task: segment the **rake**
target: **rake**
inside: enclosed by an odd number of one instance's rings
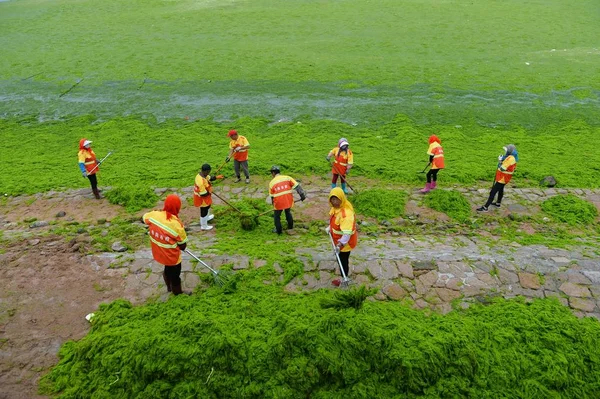
[[[345,177],[336,166],[335,162],[332,164],[330,163],[337,172],[341,179],[353,192],[354,193],[358,194],[358,191],[357,191],[350,185]],[[328,161],[327,161],[328,163],[330,162]]]
[[[230,282],[232,277],[230,272],[225,270],[216,270],[212,268],[186,248],[185,252],[205,267],[212,273],[215,284],[216,284],[220,287],[227,286]]]
[[[423,171],[417,173],[423,174],[421,173],[425,173],[425,172],[427,169],[431,164],[431,162],[429,162],[423,170]]]
[[[109,151],[107,155],[98,162],[90,172],[87,172],[88,175],[95,171],[112,153],[113,155],[113,151]]]
[[[341,272],[343,278],[341,284],[342,288],[348,288],[351,281],[346,275],[341,262],[338,251],[336,247],[332,236],[330,230],[328,233],[332,247],[333,250]]]

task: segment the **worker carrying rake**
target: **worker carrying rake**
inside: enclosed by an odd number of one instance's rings
[[[250,183],[248,164],[248,150],[250,145],[246,137],[239,135],[236,130],[230,130],[228,134],[230,141],[229,145],[230,151],[225,161],[228,162],[233,155],[234,161],[234,171],[237,178],[234,183],[237,183],[241,181],[240,168],[241,167],[245,175],[245,182],[246,184]]]
[[[332,180],[331,187],[334,188],[337,186],[338,176],[341,180],[341,187],[344,193],[347,194],[346,183],[346,177],[348,173],[353,166],[353,154],[349,147],[349,141],[345,138],[340,138],[338,142],[338,146],[332,149],[326,157],[328,163],[332,157],[334,161],[332,165]]]
[[[78,164],[84,178],[88,178],[91,184],[93,194],[96,199],[101,199],[101,197],[97,185],[97,178],[96,174],[99,170],[100,163],[97,159],[95,153],[91,147],[92,141],[82,138],[79,143],[78,160]]]
[[[165,200],[162,211],[152,211],[143,215],[143,222],[149,226],[149,233],[153,258],[159,263],[164,265],[163,277],[168,291],[176,295],[183,293],[180,278],[182,257],[181,252],[186,249],[187,236],[182,221],[177,217],[181,208],[181,199],[175,194],[170,194]]]
[[[504,188],[511,180],[519,159],[518,153],[515,146],[512,144],[503,147],[504,153],[498,157],[498,164],[493,185],[486,204],[481,207],[476,209],[479,212],[487,212],[490,205],[500,208],[504,192]],[[497,194],[497,201],[493,201]]]
[[[200,171],[196,176],[193,190],[194,196],[194,206],[200,208],[200,220],[201,230],[210,230],[214,227],[209,225],[207,223],[215,217],[211,213],[209,216],[209,211],[212,204],[212,197],[211,195],[213,191],[211,182],[219,179],[223,179],[224,175],[210,176],[211,168],[210,164],[203,164]]]
[[[291,210],[294,204],[293,190],[296,190],[300,196],[301,201],[305,201],[306,197],[305,193],[301,186],[296,180],[289,176],[280,174],[280,167],[275,165],[270,168],[272,179],[269,185],[269,194],[271,198],[274,209],[274,220],[275,228],[273,232],[278,234],[282,234],[281,215],[283,211],[285,214],[288,229],[293,229],[293,225],[294,223]]]
[[[352,204],[347,200],[346,196],[341,188],[336,187],[331,190],[329,197],[329,203],[331,206],[329,213],[330,217],[329,226],[325,229],[332,241],[340,264],[341,273],[346,281],[349,274],[349,259],[351,250],[356,247],[358,240],[358,235],[356,227],[356,220],[354,210]],[[332,285],[340,286],[341,280],[337,279],[332,281]]]
[[[429,155],[429,162],[428,166],[431,165],[431,167],[426,176],[427,181],[425,187],[419,191],[422,193],[427,193],[431,190],[435,189],[437,184],[437,175],[439,171],[445,167],[444,158],[444,153],[443,149],[441,145],[441,140],[435,135],[431,135],[429,138],[429,146],[427,151],[427,155]]]

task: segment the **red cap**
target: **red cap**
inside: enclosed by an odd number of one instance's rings
[[[228,137],[230,137],[234,135],[236,135],[239,133],[235,130],[230,130],[228,133]]]

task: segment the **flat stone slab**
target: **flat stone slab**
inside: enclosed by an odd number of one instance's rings
[[[564,282],[558,289],[570,297],[575,297],[586,298],[591,297],[590,290],[586,287],[569,282]]]
[[[426,261],[424,260],[419,260],[411,262],[414,271],[423,271],[436,270],[438,269],[436,264],[435,261],[431,260]]]

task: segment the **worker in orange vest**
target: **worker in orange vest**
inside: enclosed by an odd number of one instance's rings
[[[296,190],[300,196],[301,201],[304,201],[306,197],[305,193],[299,183],[291,177],[285,175],[281,175],[279,166],[273,165],[270,170],[272,176],[272,180],[269,184],[269,192],[274,208],[274,217],[275,229],[272,231],[278,234],[282,234],[281,213],[285,212],[288,229],[293,229],[293,218],[291,213],[291,209],[294,204],[293,190]]]
[[[353,166],[353,153],[349,148],[349,144],[347,138],[340,138],[338,142],[338,146],[332,149],[329,153],[326,158],[329,162],[333,156],[334,161],[332,167],[332,182],[331,187],[335,188],[337,185],[338,176],[341,178],[341,186],[344,193],[347,194],[346,185],[346,176]]]
[[[492,205],[498,208],[501,206],[501,202],[503,198],[504,190],[505,185],[509,183],[516,168],[519,158],[516,148],[513,144],[503,147],[504,155],[500,155],[498,158],[498,165],[495,176],[495,181],[493,185],[488,199],[485,205],[477,209],[478,212],[487,212],[490,205]],[[493,201],[497,193],[497,202]]]
[[[193,192],[194,192],[194,207],[200,207],[200,220],[201,230],[210,230],[214,227],[208,225],[208,221],[212,220],[215,216],[211,214],[209,216],[209,211],[212,204],[212,191],[213,191],[211,182],[219,179],[223,179],[224,175],[210,176],[211,168],[210,164],[203,164],[200,171],[196,176]]]
[[[168,291],[176,295],[183,293],[180,278],[182,257],[180,252],[186,249],[187,236],[182,221],[177,217],[181,208],[181,200],[176,194],[172,194],[166,197],[162,211],[152,211],[143,215],[143,220],[145,224],[149,225],[149,233],[153,258],[159,263],[164,265],[163,277]]]
[[[91,146],[92,141],[82,138],[79,143],[78,160],[78,164],[84,178],[87,177],[90,181],[94,197],[97,199],[101,199],[101,197],[97,185],[97,178],[96,174],[99,170],[99,163]]]
[[[441,143],[440,139],[435,135],[431,135],[429,138],[429,145],[427,153],[429,156],[429,163],[431,167],[426,176],[427,181],[425,187],[419,191],[422,193],[426,193],[433,189],[435,189],[437,184],[437,175],[439,171],[445,167],[444,160],[444,152]]]
[[[233,154],[234,160],[234,171],[237,178],[235,181],[237,183],[241,181],[240,168],[241,167],[245,175],[245,182],[246,184],[250,183],[248,164],[248,150],[250,145],[246,137],[239,135],[236,130],[230,130],[228,134],[230,141],[229,145],[230,151],[225,161],[228,162]]]
[[[329,213],[330,217],[329,224],[325,232],[330,233],[339,256],[340,262],[346,276],[349,276],[349,259],[351,250],[356,247],[358,240],[358,234],[357,234],[355,213],[352,205],[347,199],[345,194],[341,188],[335,187],[330,191],[329,198],[329,202],[331,206]],[[337,279],[332,281],[332,285],[339,286],[342,282]]]

